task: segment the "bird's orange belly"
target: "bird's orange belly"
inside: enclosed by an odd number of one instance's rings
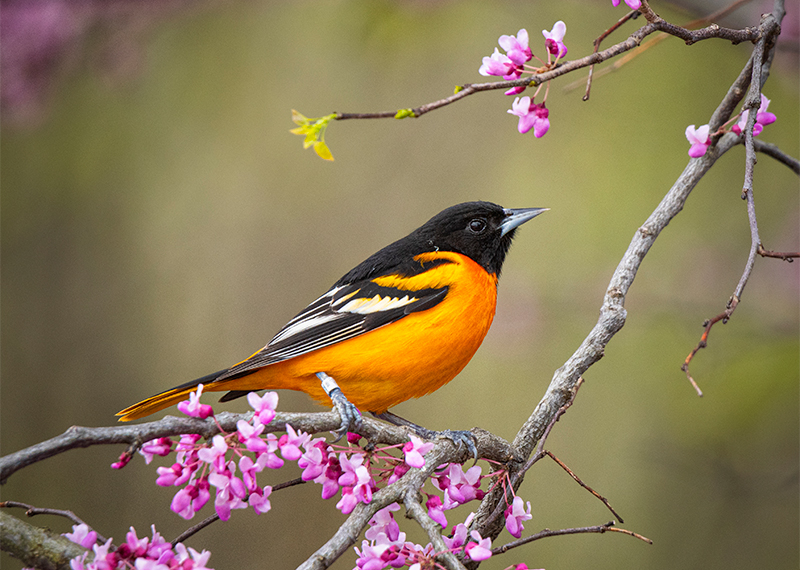
[[[451,270],[472,273],[465,279],[447,279],[451,284],[446,298],[433,308],[411,314],[398,321],[344,342],[265,367],[245,377],[234,380],[237,389],[291,389],[305,392],[321,403],[330,403],[315,374],[322,371],[334,378],[346,397],[361,410],[380,413],[406,400],[419,397],[436,390],[454,378],[466,365],[478,349],[492,323],[496,306],[496,279],[470,260],[459,264]],[[459,283],[471,283],[468,287]]]

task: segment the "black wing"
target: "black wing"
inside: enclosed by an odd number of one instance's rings
[[[379,285],[369,279],[349,284],[334,286],[286,324],[266,346],[248,359],[236,365],[217,378],[221,380],[244,375],[256,369],[305,354],[355,337],[399,320],[412,313],[428,309],[440,303],[448,293],[448,287],[423,289],[414,291]]]

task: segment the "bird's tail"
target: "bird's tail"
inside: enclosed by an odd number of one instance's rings
[[[186,399],[190,393],[194,392],[199,384],[209,384],[225,373],[228,369],[225,369],[191,381],[146,399],[122,410],[116,414],[119,418],[119,420],[124,422],[139,419],[166,408],[181,401]]]

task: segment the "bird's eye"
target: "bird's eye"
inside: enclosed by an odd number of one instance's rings
[[[477,218],[472,220],[468,223],[468,227],[469,231],[475,234],[480,234],[487,228],[487,221],[481,218]]]

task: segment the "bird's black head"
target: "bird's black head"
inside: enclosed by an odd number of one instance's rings
[[[468,256],[489,272],[499,276],[504,260],[518,226],[545,211],[541,208],[510,210],[488,202],[467,202],[450,207],[441,212],[407,236],[387,246],[371,256],[341,278],[335,285],[340,285],[389,273],[419,270],[419,266],[413,262],[413,258],[421,253],[437,251],[450,251]]]
[[[432,218],[408,237],[425,251],[451,251],[468,256],[489,272],[499,276],[504,261],[518,226],[545,211],[543,208],[534,208],[510,210],[489,202],[478,201],[462,203],[446,209]]]

